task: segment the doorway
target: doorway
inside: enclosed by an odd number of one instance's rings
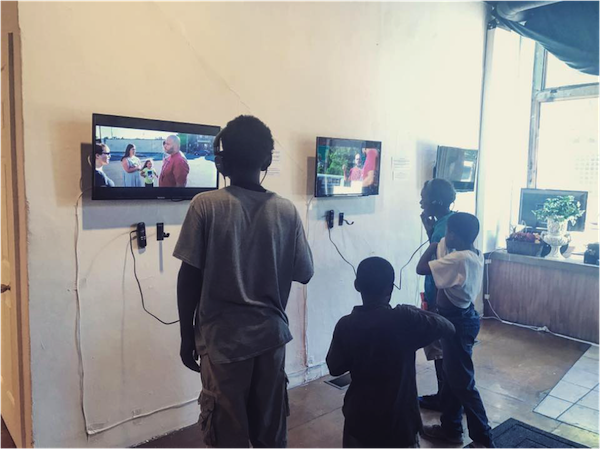
[[[24,194],[21,98],[20,45],[18,23],[18,9],[16,2],[1,2],[2,36],[2,55],[1,78],[2,88],[1,111],[1,157],[0,180],[1,202],[1,347],[1,390],[2,398],[1,411],[2,419],[17,447],[32,447],[31,385],[30,374],[27,280],[25,211]]]

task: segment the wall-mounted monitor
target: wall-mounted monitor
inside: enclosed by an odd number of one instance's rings
[[[381,150],[381,142],[375,141],[346,139],[323,137],[317,137],[316,146],[316,170],[315,197],[345,197],[379,195]]]
[[[446,179],[452,183],[458,192],[463,192],[474,191],[476,178],[478,150],[473,150],[442,146],[438,146],[435,170],[434,171],[434,177]]]
[[[519,224],[540,230],[547,229],[547,222],[538,220],[533,211],[542,208],[545,201],[550,198],[565,196],[573,196],[575,200],[579,202],[581,210],[586,210],[587,204],[588,192],[582,191],[555,190],[547,189],[533,189],[523,188],[520,195]],[[568,223],[568,231],[581,231],[585,230],[586,211],[582,216],[578,218],[575,224]]]
[[[92,166],[92,199],[97,200],[124,199],[192,199],[197,193],[218,189],[218,175],[214,161],[213,142],[221,127],[215,126],[97,114],[92,115],[92,138],[93,146],[91,158]]]

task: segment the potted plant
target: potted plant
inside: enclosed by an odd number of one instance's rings
[[[541,209],[532,211],[538,220],[546,220],[548,230],[542,233],[541,238],[553,248],[547,258],[559,258],[560,254],[560,247],[570,242],[570,235],[566,233],[568,223],[574,224],[578,218],[582,216],[585,211],[581,210],[579,201],[576,201],[573,196],[564,196],[549,198],[545,201]]]
[[[532,256],[539,256],[542,250],[542,246],[540,234],[528,232],[512,232],[506,241],[507,245],[507,251],[508,253]]]

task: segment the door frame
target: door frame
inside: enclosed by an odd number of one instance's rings
[[[13,238],[14,276],[12,289],[16,306],[17,320],[18,365],[20,388],[19,399],[21,406],[21,435],[12,435],[15,442],[20,441],[23,447],[33,447],[31,369],[29,315],[28,267],[27,252],[27,211],[25,191],[22,97],[21,44],[18,16],[18,1],[1,1],[2,41],[8,40],[8,45],[2,45],[2,51],[8,48],[7,62],[8,60],[9,91],[1,94],[9,96],[9,108],[7,112],[11,117],[11,143],[9,148],[2,148],[1,152],[10,151],[12,174],[12,195],[8,200],[13,202],[13,211],[14,233]]]

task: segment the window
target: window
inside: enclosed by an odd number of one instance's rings
[[[545,88],[547,88],[594,83],[598,83],[598,77],[574,70],[551,54],[546,52],[546,61],[547,71],[545,83]]]
[[[528,179],[528,187],[533,188],[569,190],[582,190],[588,192],[585,231],[572,233],[573,242],[578,252],[584,249],[583,244],[598,241],[598,163],[598,104],[599,92],[598,77],[581,73],[571,68],[536,44],[534,63],[529,152]]]

